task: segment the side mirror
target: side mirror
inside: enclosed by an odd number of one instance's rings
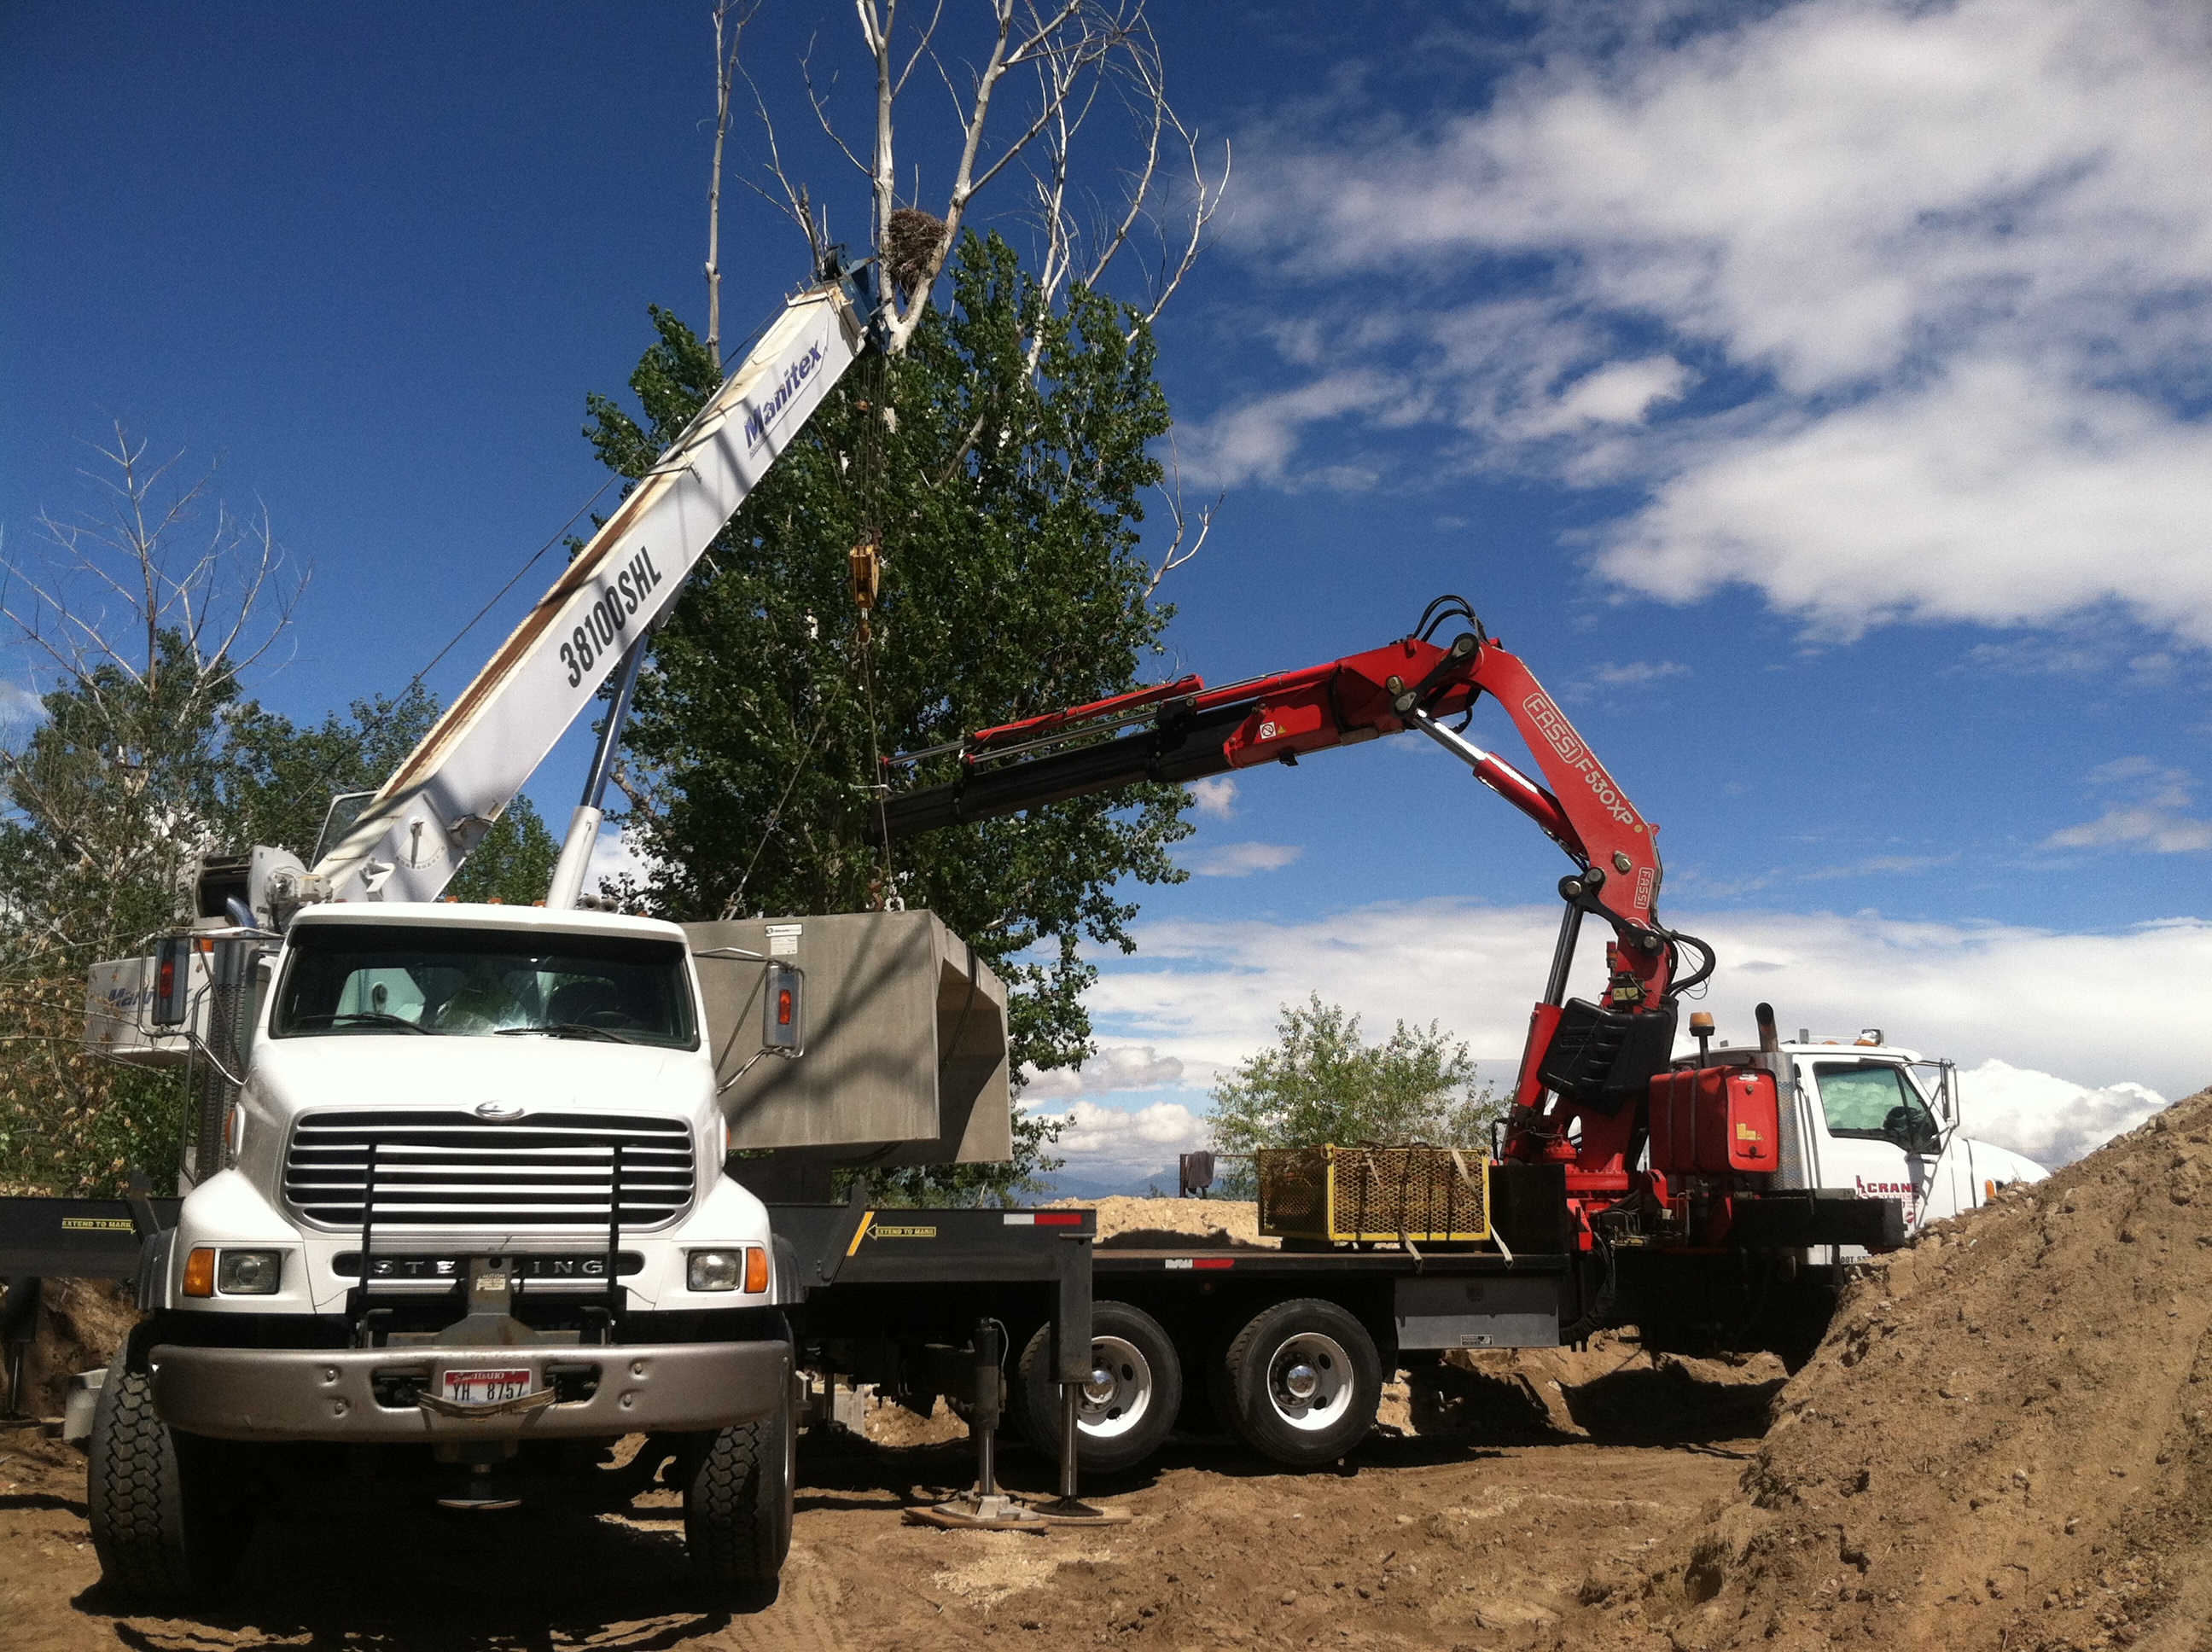
[[[789,1058],[797,1058],[804,1050],[803,993],[803,972],[793,965],[770,962],[767,970],[763,993],[763,1026],[761,1042],[763,1048]]]
[[[188,1018],[191,975],[192,937],[186,935],[172,935],[159,938],[155,960],[155,975],[149,1005],[149,1021],[155,1027],[175,1027],[184,1024]]]

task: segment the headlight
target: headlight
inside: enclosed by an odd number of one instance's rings
[[[216,1284],[219,1293],[229,1295],[267,1295],[277,1292],[281,1276],[281,1251],[226,1249],[220,1252],[216,1270]]]
[[[734,1248],[695,1251],[689,1253],[687,1276],[689,1288],[693,1291],[714,1292],[736,1291],[743,1276],[744,1251]]]

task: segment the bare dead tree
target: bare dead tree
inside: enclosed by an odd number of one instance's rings
[[[902,252],[912,245],[916,219],[933,224],[934,243],[902,258],[898,281],[889,283],[888,347],[901,353],[919,325],[932,288],[983,192],[1017,165],[1031,168],[1042,284],[1049,301],[1073,282],[1095,287],[1143,227],[1158,236],[1162,254],[1138,312],[1152,321],[1194,263],[1219,203],[1229,167],[1225,146],[1218,173],[1210,176],[1197,132],[1170,106],[1158,46],[1142,0],[978,0],[984,24],[977,58],[957,74],[939,46],[950,0],[938,0],[918,26],[902,31],[898,0],[854,0],[872,75],[872,133],[864,147],[841,133],[830,104],[836,79],[817,80],[811,50],[801,68],[813,117],[837,150],[868,182],[871,252],[884,254],[899,230]],[[899,109],[915,75],[927,67],[951,100],[958,146],[939,210],[922,214],[920,167],[906,199],[900,193]],[[1134,153],[1110,169],[1116,181],[1110,208],[1075,185],[1079,137],[1103,109],[1121,112]],[[771,115],[755,86],[755,105],[769,141],[765,169],[775,190],[760,189],[801,228],[817,258],[828,238],[817,209],[785,167]],[[1167,188],[1170,161],[1188,165],[1190,182]]]
[[[725,148],[729,126],[732,94],[738,70],[739,50],[744,28],[757,13],[760,0],[715,0],[713,11],[716,74],[716,118],[708,201],[708,244],[706,270],[708,306],[708,348],[719,368],[722,361],[720,346],[720,269],[719,260],[720,204]]]
[[[1006,216],[1030,226],[1040,290],[1048,309],[1077,288],[1102,290],[1113,267],[1140,247],[1150,252],[1131,326],[1152,325],[1182,284],[1207,242],[1231,171],[1227,143],[1209,154],[1199,131],[1172,107],[1160,48],[1143,0],[934,0],[918,22],[902,27],[899,0],[853,0],[870,71],[872,136],[865,144],[848,140],[832,110],[837,76],[817,77],[813,43],[799,64],[811,111],[822,132],[868,185],[870,247],[884,275],[890,351],[902,353],[981,196],[1012,168],[1030,182],[1026,203],[1009,203]],[[939,213],[922,209],[921,167],[908,162],[912,188],[901,197],[900,111],[915,75],[927,70],[951,100],[956,149]],[[801,229],[817,269],[831,245],[827,214],[787,165],[775,118],[759,87],[742,66],[767,149],[753,188]],[[1189,508],[1172,455],[1162,494],[1176,530],[1150,588],[1199,554],[1218,502]],[[985,409],[958,445],[942,480],[957,473],[994,416]],[[970,17],[983,26],[969,33],[959,71],[948,36]],[[1045,335],[1034,330],[1024,342],[1029,373],[1038,372]]]
[[[205,828],[177,777],[188,771],[248,671],[267,664],[283,640],[306,581],[276,540],[266,509],[242,518],[211,497],[212,471],[186,483],[174,477],[180,454],[157,462],[118,422],[111,446],[94,446],[102,467],[84,472],[103,502],[89,514],[37,517],[43,550],[33,558],[0,553],[0,610],[34,683],[68,696],[70,718],[55,737],[0,743],[0,790],[6,805],[100,881],[175,864],[199,849]]]

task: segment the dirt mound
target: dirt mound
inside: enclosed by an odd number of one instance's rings
[[[1212,1246],[1278,1248],[1279,1241],[1258,1234],[1256,1202],[1221,1200],[1166,1198],[1155,1199],[1116,1195],[1097,1200],[1070,1200],[1056,1201],[1060,1206],[1097,1210],[1098,1242],[1102,1248],[1171,1248],[1180,1242],[1200,1242]]]
[[[25,1359],[21,1410],[29,1416],[57,1417],[62,1413],[70,1375],[107,1366],[138,1318],[131,1288],[116,1281],[52,1278],[42,1281],[36,1337]]]
[[[1638,1569],[1592,1576],[1551,1643],[1562,1648],[1644,1647],[1662,1633],[1678,1649],[1809,1649],[1869,1639],[1900,1652],[2074,1652],[2121,1645],[2145,1652],[2202,1652],[2212,1638],[2212,1100],[2206,1090],[2041,1184],[2015,1186],[1990,1207],[1939,1226],[1852,1286],[1818,1356],[1781,1392],[1767,1439],[1742,1477],[1740,1497],[1712,1506],[1699,1528]]]

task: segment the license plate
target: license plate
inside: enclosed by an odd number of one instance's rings
[[[526,1370],[447,1370],[442,1377],[443,1397],[449,1401],[464,1404],[480,1404],[516,1399],[532,1392],[532,1373]]]

